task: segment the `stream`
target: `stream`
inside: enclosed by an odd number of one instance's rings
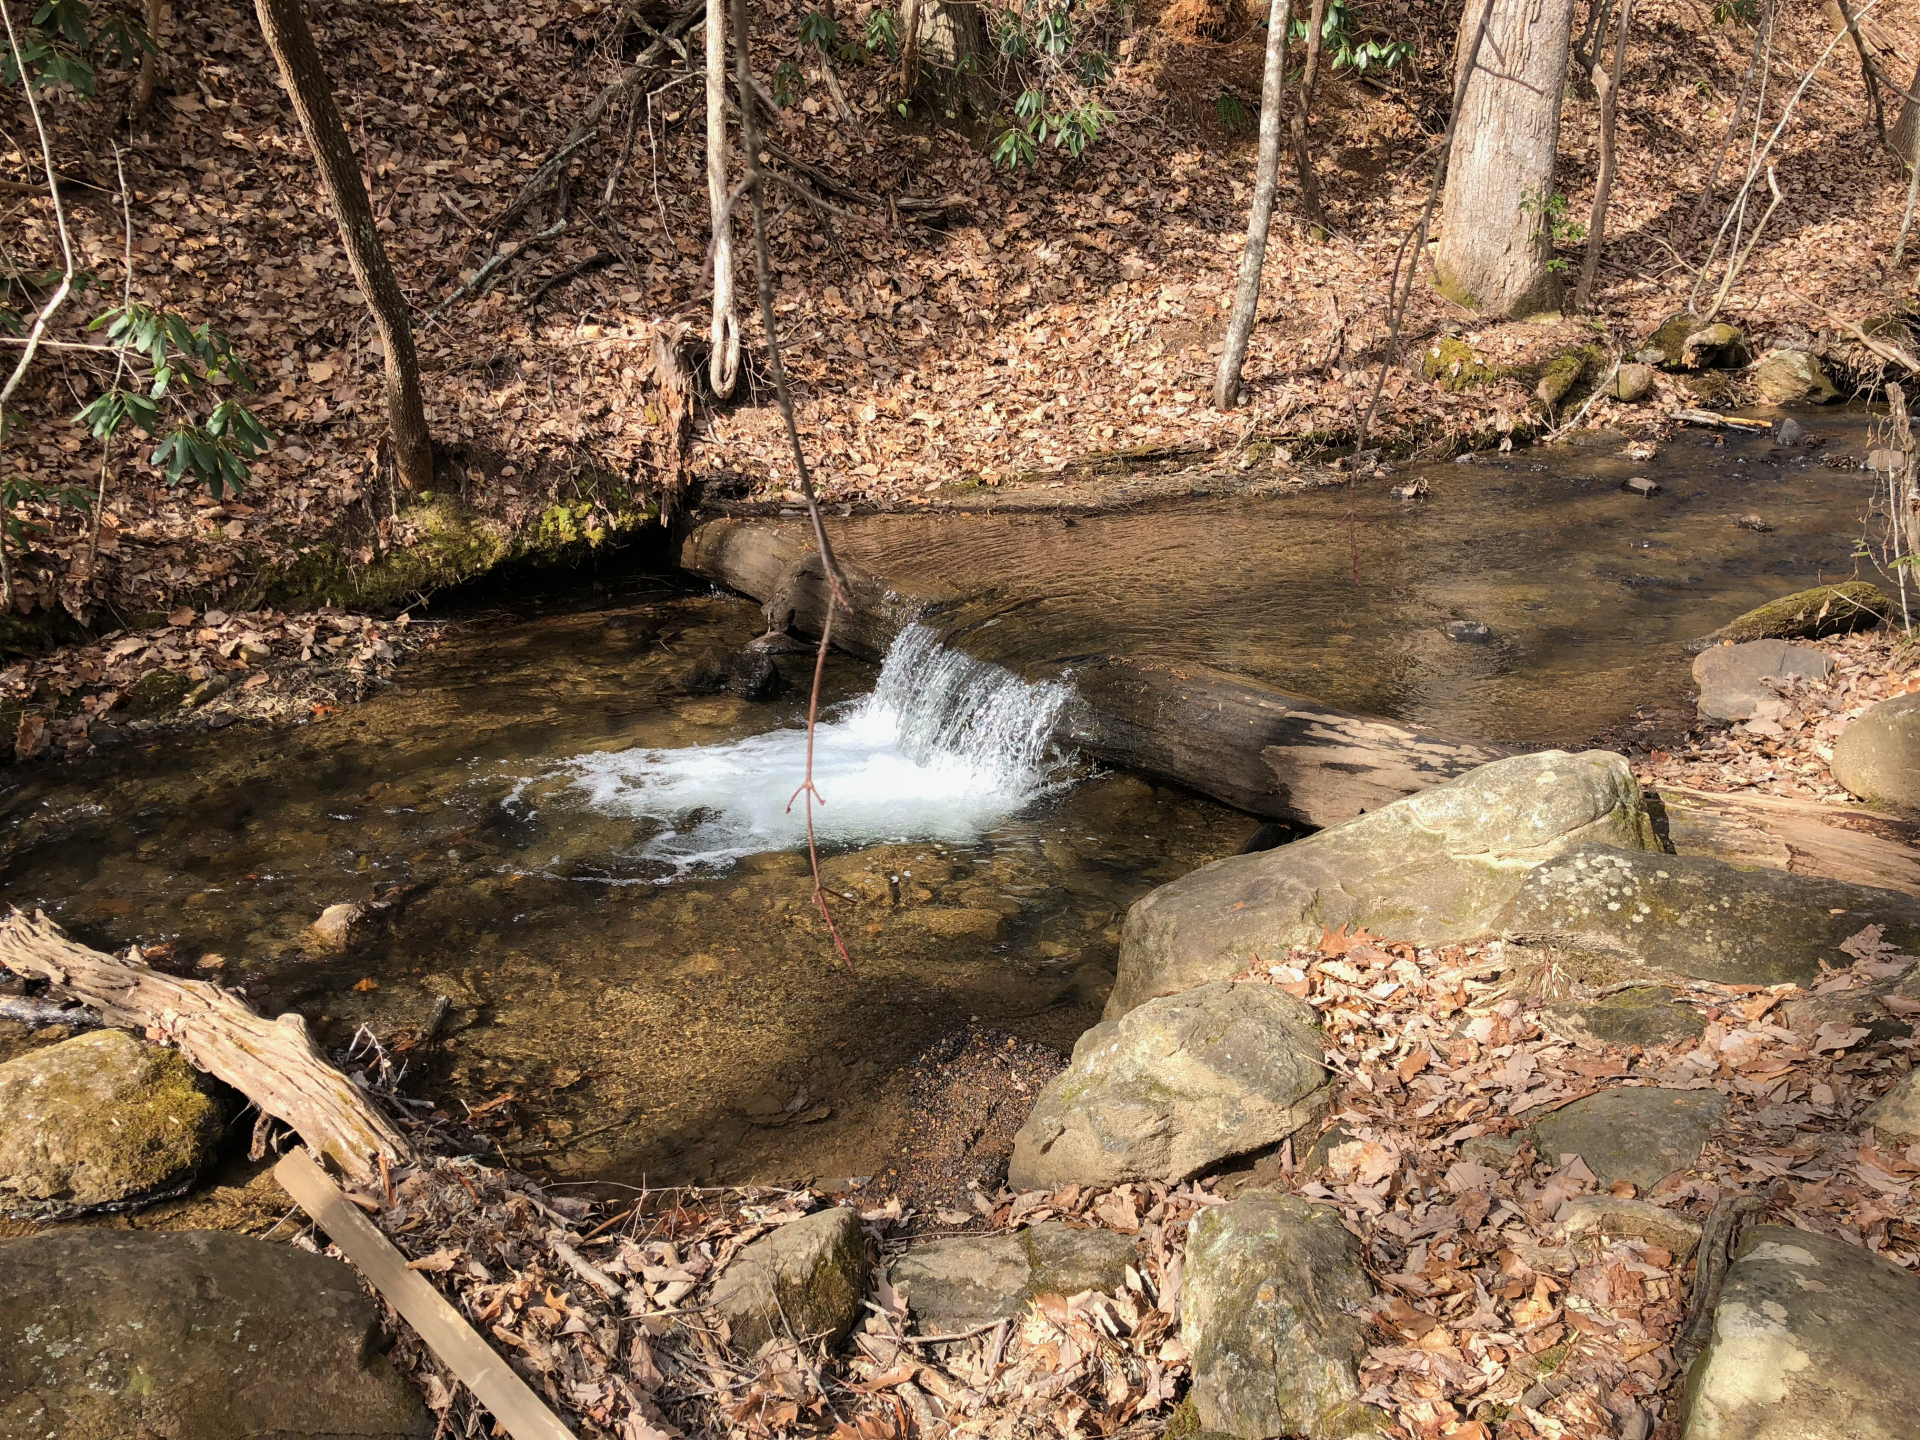
[[[387,690],[348,712],[288,731],[232,729],[127,744],[79,762],[0,771],[0,884],[9,903],[45,909],[80,940],[107,949],[138,942],[158,966],[238,987],[264,1012],[302,1011],[325,1044],[345,1045],[363,1024],[389,1041],[423,1025],[441,995],[452,1002],[441,1045],[408,1056],[407,1091],[479,1120],[491,1154],[568,1179],[740,1181],[869,1175],[893,1151],[906,1118],[902,1066],[970,1020],[1065,1049],[1099,1016],[1127,906],[1150,889],[1244,846],[1257,822],[1194,793],[1060,755],[1049,738],[1079,657],[1114,652],[1211,665],[1329,703],[1510,744],[1576,744],[1687,696],[1685,640],[1785,591],[1852,575],[1870,477],[1822,464],[1822,455],[1864,452],[1868,415],[1855,410],[1801,417],[1826,450],[1774,450],[1765,439],[1684,430],[1643,463],[1582,451],[1529,451],[1425,468],[1427,499],[1396,502],[1381,483],[1253,501],[1199,495],[1173,510],[1081,517],[863,517],[837,522],[845,553],[878,573],[943,585],[969,597],[937,629],[910,627],[878,669],[836,654],[826,667],[814,823],[853,969],[845,969],[809,900],[804,809],[786,807],[804,772],[808,653],[779,657],[788,687],[769,704],[688,691],[681,677],[707,648],[738,648],[762,628],[757,605],[674,578],[617,583],[607,593],[463,616]],[[307,929],[323,907],[348,899],[378,906],[345,953],[327,952]],[[1618,488],[1633,473],[1656,478],[1663,493],[1643,500]],[[1486,644],[1449,639],[1451,620],[1484,622]],[[21,1027],[0,1024],[0,1059],[26,1043]]]

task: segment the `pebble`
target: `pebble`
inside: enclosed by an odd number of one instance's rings
[[[1454,641],[1471,644],[1486,644],[1492,640],[1492,632],[1489,626],[1482,622],[1470,620],[1457,620],[1448,623],[1445,628],[1447,636]]]

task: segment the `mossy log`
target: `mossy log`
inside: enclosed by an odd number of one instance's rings
[[[151,1039],[176,1046],[190,1063],[237,1089],[263,1111],[291,1127],[308,1145],[332,1159],[350,1179],[363,1184],[378,1182],[381,1160],[394,1165],[412,1158],[412,1147],[346,1076],[329,1064],[308,1035],[303,1017],[290,1013],[272,1021],[256,1014],[234,993],[206,981],[181,980],[75,943],[41,913],[29,916],[16,908],[0,924],[0,966],[23,978],[49,982],[57,994],[96,1008],[111,1025],[143,1032]]]
[[[1892,614],[1894,601],[1870,581],[1849,581],[1810,588],[1758,606],[1709,634],[1688,642],[1688,649],[1697,652],[1725,642],[1742,643],[1755,640],[1816,638],[1879,626]]]

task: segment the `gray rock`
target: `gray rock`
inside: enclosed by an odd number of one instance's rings
[[[1700,693],[1697,703],[1701,715],[1724,720],[1745,720],[1755,716],[1757,708],[1780,700],[1782,692],[1767,680],[1823,680],[1833,671],[1834,659],[1822,651],[1775,638],[1714,647],[1699,654],[1693,662],[1692,674]]]
[[[1646,1201],[1603,1195],[1578,1196],[1565,1202],[1554,1219],[1570,1242],[1591,1236],[1606,1240],[1618,1237],[1640,1238],[1669,1250],[1679,1260],[1693,1253],[1702,1236],[1702,1225],[1687,1215]]]
[[[1083,1034],[1067,1068],[1046,1085],[1016,1137],[1007,1179],[1016,1190],[1055,1189],[1071,1184],[1103,1188],[1138,1179],[1176,1184],[1226,1159],[1277,1143],[1317,1118],[1325,1109],[1324,1037],[1309,1006],[1269,984],[1216,982],[1173,996],[1159,997]]]
[[[951,1238],[916,1247],[894,1262],[888,1280],[902,1296],[922,1334],[948,1333],[1018,1315],[1032,1299],[1047,1294],[1070,1295],[1089,1290],[1112,1293],[1125,1284],[1125,1270],[1139,1259],[1133,1240],[1105,1229],[1077,1229],[1058,1221],[1049,1221],[1006,1235]]]
[[[1630,477],[1619,487],[1624,491],[1642,498],[1648,498],[1661,493],[1662,487],[1656,482],[1646,477]]]
[[[1569,1001],[1548,1005],[1536,1017],[1554,1034],[1574,1042],[1626,1048],[1671,1044],[1703,1034],[1705,1023],[1697,1011],[1678,1002],[1674,992],[1666,987],[1646,986],[1615,992],[1596,1001]]]
[[[1444,629],[1449,639],[1459,642],[1473,644],[1486,644],[1492,640],[1492,630],[1483,622],[1468,620],[1457,620],[1448,623]]]
[[[1776,448],[1792,448],[1798,446],[1806,437],[1806,430],[1790,417],[1784,417],[1772,429],[1772,442]]]
[[[1840,394],[1817,357],[1802,351],[1779,351],[1765,357],[1754,367],[1751,377],[1758,399],[1768,405],[1825,404],[1838,398]]]
[[[1655,372],[1653,365],[1637,362],[1627,362],[1620,365],[1608,392],[1614,398],[1627,403],[1634,403],[1646,398],[1653,388]]]
[[[1181,1300],[1181,1336],[1191,1356],[1190,1396],[1202,1430],[1252,1440],[1283,1435],[1325,1440],[1387,1431],[1387,1417],[1362,1402],[1356,1366],[1367,1350],[1360,1322],[1352,1312],[1372,1299],[1372,1286],[1354,1256],[1337,1211],[1290,1196],[1255,1191],[1201,1213],[1191,1222]]]
[[[850,1208],[834,1207],[791,1221],[744,1247],[714,1285],[708,1303],[728,1321],[733,1347],[749,1355],[770,1339],[792,1337],[807,1343],[823,1336],[830,1346],[842,1341],[860,1316],[870,1267],[858,1214]]]
[[[1910,1070],[1884,1095],[1869,1108],[1862,1119],[1876,1131],[1876,1137],[1882,1144],[1889,1143],[1902,1147],[1920,1143],[1920,1072]]]
[[[1834,778],[1851,793],[1873,804],[1907,810],[1920,810],[1920,693],[1912,693],[1877,702],[1852,722],[1834,744],[1831,767]]]
[[[348,1265],[283,1245],[225,1233],[75,1229],[0,1241],[0,1437],[10,1440],[329,1440],[390,1440],[431,1435],[434,1422],[412,1387],[383,1356],[375,1309]]]
[[[212,1157],[223,1130],[223,1107],[206,1079],[175,1051],[148,1044],[120,1030],[104,1029],[32,1051],[0,1066],[0,1205],[24,1212],[49,1215],[163,1195],[186,1185]]]
[[[1746,365],[1751,357],[1744,335],[1738,328],[1724,322],[1715,322],[1694,329],[1681,344],[1681,364],[1690,369],[1714,369],[1735,368]]]
[[[1911,1037],[1914,1016],[1920,1013],[1920,968],[1909,967],[1903,974],[1864,981],[1857,978],[1850,988],[1825,994],[1804,993],[1784,1002],[1775,1013],[1780,1024],[1810,1041],[1823,1026],[1866,1029],[1872,1042]]]
[[[1490,934],[1530,868],[1575,844],[1590,841],[1650,850],[1658,848],[1639,787],[1624,759],[1611,753],[1547,751],[1498,761],[1270,852],[1223,859],[1151,892],[1132,907],[1125,921],[1117,981],[1105,1013],[1110,1020],[1152,998],[1233,976],[1247,966],[1250,954],[1280,957],[1290,946],[1316,944],[1326,929],[1363,924],[1375,934],[1425,945],[1462,942]]]
[[[748,648],[729,653],[718,647],[708,647],[686,672],[684,682],[688,688],[698,690],[728,691],[743,699],[758,701],[772,698],[781,688],[781,677],[776,664],[765,650]]]
[[[341,950],[346,948],[365,919],[368,907],[361,902],[339,902],[326,907],[310,926],[308,933],[320,947],[330,950]]]
[[[1537,1120],[1531,1128],[1537,1152],[1552,1165],[1568,1155],[1579,1155],[1604,1187],[1624,1180],[1649,1191],[1669,1174],[1689,1168],[1698,1158],[1715,1122],[1727,1106],[1727,1099],[1714,1090],[1677,1090],[1648,1087],[1618,1087],[1589,1096]]]
[[[1821,959],[1840,969],[1854,963],[1838,946],[1871,923],[1886,926],[1886,940],[1910,952],[1920,943],[1920,899],[1901,893],[1772,870],[1745,870],[1702,856],[1650,855],[1586,845],[1540,867],[1527,877],[1503,923],[1509,936],[1555,939],[1577,950],[1620,962],[1609,968],[1621,980],[1645,971],[1649,979],[1690,978],[1733,984],[1809,983],[1819,977]]]
[[[1714,1313],[1713,1336],[1688,1381],[1684,1440],[1904,1440],[1914,1434],[1920,1394],[1913,1357],[1920,1352],[1920,1279],[1855,1244],[1782,1226],[1758,1226],[1744,1232]]]
[[[1491,1134],[1470,1138],[1463,1142],[1460,1149],[1461,1158],[1471,1163],[1480,1164],[1503,1173],[1525,1143],[1525,1134],[1509,1136]]]

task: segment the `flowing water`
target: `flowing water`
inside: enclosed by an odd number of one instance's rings
[[[843,967],[808,898],[804,805],[788,806],[805,770],[804,710],[811,655],[780,657],[790,688],[768,705],[688,691],[681,677],[707,647],[739,647],[760,628],[753,603],[673,584],[466,618],[364,706],[293,731],[230,730],[125,744],[82,763],[0,771],[0,892],[107,949],[138,941],[159,966],[241,987],[262,1010],[298,1009],[336,1046],[364,1024],[391,1041],[452,1000],[445,1045],[411,1057],[410,1090],[479,1120],[493,1153],[572,1178],[779,1178],[866,1174],[893,1149],[904,1120],[900,1066],[970,1018],[1065,1049],[1098,1014],[1127,906],[1147,890],[1243,845],[1256,822],[1195,795],[1131,775],[1093,773],[1049,743],[1076,657],[1115,650],[1211,664],[1334,703],[1505,741],[1578,741],[1685,693],[1687,657],[1673,644],[1783,591],[1851,572],[1866,477],[1753,441],[1690,434],[1649,464],[1536,452],[1430,471],[1431,497],[1403,505],[1374,487],[1253,502],[1198,497],[1183,509],[1093,518],[878,518],[841,523],[847,552],[899,579],[945,583],[974,596],[939,629],[909,629],[880,670],[834,657],[813,764],[822,800],[812,814],[852,971]],[[344,954],[324,950],[306,929],[323,907],[345,899],[378,907]],[[1808,422],[1857,451],[1865,422],[1840,415]],[[1456,617],[1488,623],[1492,644],[1459,645],[1441,627]],[[1616,488],[1628,472],[1653,475],[1666,490],[1643,502]]]

